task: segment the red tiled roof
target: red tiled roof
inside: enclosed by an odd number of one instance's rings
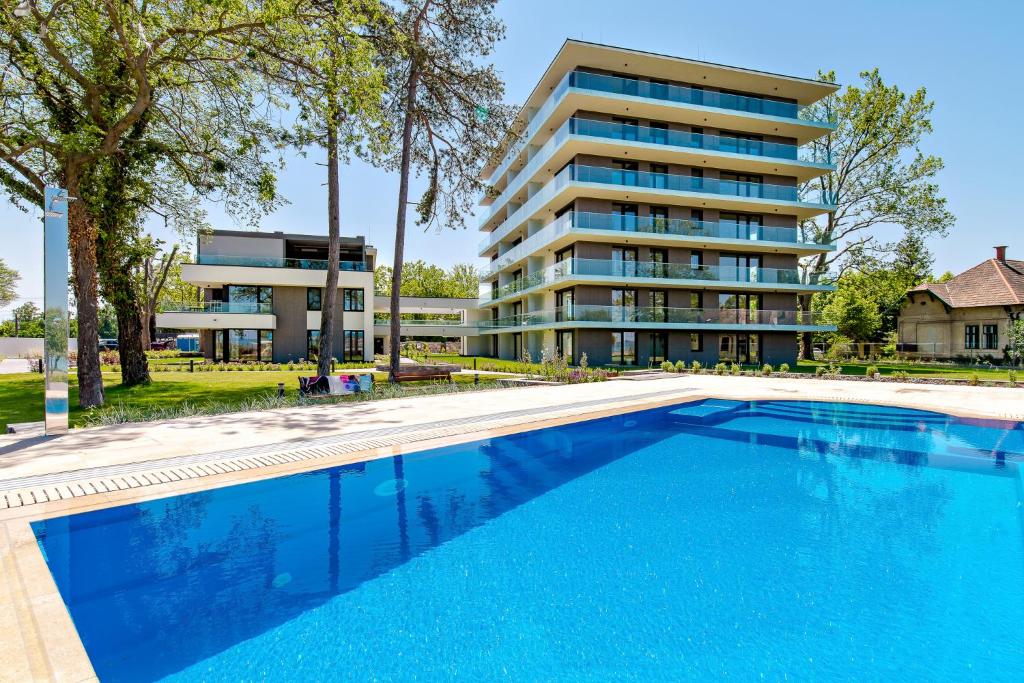
[[[1014,260],[999,261],[995,259],[989,259],[956,276],[945,283],[925,283],[913,288],[910,292],[923,291],[930,292],[949,306],[955,308],[1024,304],[1024,261]]]

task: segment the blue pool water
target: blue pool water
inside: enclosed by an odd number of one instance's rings
[[[1019,466],[1024,460],[1024,425],[881,407],[803,402],[734,402],[713,399],[40,522],[33,529],[96,670],[102,680],[516,680],[699,679],[1018,680],[1024,667],[1024,496]]]

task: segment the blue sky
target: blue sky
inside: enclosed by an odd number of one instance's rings
[[[925,0],[829,2],[694,2],[687,0],[634,0],[625,4],[604,0],[502,0],[498,11],[507,24],[507,37],[493,56],[506,81],[506,100],[521,103],[564,40],[568,37],[812,78],[819,69],[835,69],[841,83],[857,82],[859,72],[878,65],[885,80],[908,91],[924,85],[935,102],[934,134],[924,141],[923,150],[942,157],[947,165],[938,180],[957,221],[947,238],[932,243],[936,271],[960,271],[990,256],[994,244],[1008,244],[1011,257],[1024,258],[1024,220],[1010,210],[1020,191],[1019,159],[1024,157],[1024,133],[1014,126],[1024,108],[1024,88],[1020,87],[1024,58],[1019,27],[1024,26],[1024,5],[1016,2],[941,2]],[[382,264],[392,259],[397,186],[397,177],[355,162],[341,172],[343,234],[364,234],[379,250]],[[236,225],[215,206],[209,208],[215,227],[326,233],[326,203],[320,155],[293,158],[280,179],[280,188],[291,203],[255,226]],[[0,200],[0,255],[23,274],[19,295],[38,300],[42,296],[40,223]],[[447,266],[459,262],[473,262],[480,237],[474,217],[467,217],[467,230],[424,233],[413,227],[407,236],[406,255]],[[158,237],[174,241],[176,236],[157,230]]]

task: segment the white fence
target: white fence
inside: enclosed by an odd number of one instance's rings
[[[0,337],[0,357],[13,358],[34,358],[41,357],[43,353],[43,338],[13,337]],[[77,339],[73,338],[69,340],[69,352],[77,352]]]

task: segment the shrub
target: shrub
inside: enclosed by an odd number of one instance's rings
[[[741,367],[733,362],[730,367],[730,371],[731,375],[735,376],[739,376],[741,373]]]
[[[1009,383],[1012,386],[1016,386],[1018,380],[1017,371],[1012,369],[1009,369],[1007,374]]]
[[[714,373],[717,375],[723,375],[727,372],[727,367],[724,362],[720,362],[715,364],[714,369]]]
[[[761,371],[764,376],[771,376],[774,371],[773,365],[768,364],[764,364]]]
[[[680,372],[681,373],[686,371],[687,367],[684,361],[680,360],[676,362],[675,367],[676,372]]]
[[[969,376],[968,381],[969,386],[978,386],[980,383],[980,379],[978,373],[972,372]]]
[[[676,365],[669,361],[665,361],[661,363],[661,367],[662,371],[667,372],[674,372],[676,369]]]
[[[817,366],[815,370],[815,375],[819,377],[824,376],[826,372],[826,370],[825,366]]]
[[[905,370],[895,370],[890,376],[894,378],[900,380],[904,380],[909,378],[909,372]]]
[[[702,365],[699,361],[695,360],[691,364],[691,370],[695,373],[699,373],[702,369]]]
[[[782,363],[779,367],[779,372],[782,373],[789,373],[790,371],[790,367],[788,363]]]
[[[866,367],[866,372],[865,374],[869,377],[874,377],[879,371],[876,365],[870,365]]]

